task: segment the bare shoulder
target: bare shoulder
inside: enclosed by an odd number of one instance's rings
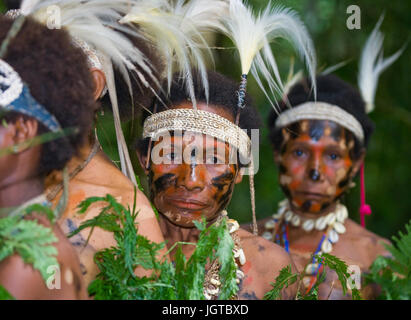
[[[239,235],[241,239],[242,246],[247,258],[248,259],[252,259],[258,265],[262,267],[268,264],[275,268],[279,270],[284,267],[288,265],[293,264],[289,255],[282,247],[259,236],[257,236],[243,229],[240,229]]]
[[[43,226],[50,227],[58,240],[53,244],[57,250],[58,271],[49,275],[55,277],[55,284],[59,283],[60,288],[48,288],[39,271],[33,268],[33,266],[25,263],[23,259],[17,254],[12,255],[0,263],[0,282],[12,295],[18,299],[86,299],[88,296],[81,274],[79,260],[75,251],[63,233],[57,225],[51,225],[47,218],[41,215],[33,215],[27,218],[27,219],[36,221]]]
[[[389,240],[378,235],[368,230],[357,223],[351,219],[347,219],[345,226],[346,226],[346,232],[343,237],[347,237],[353,240],[357,239],[360,240],[363,244],[368,246],[368,248],[372,248],[372,247],[376,250],[381,252],[385,251],[383,244],[390,244]]]

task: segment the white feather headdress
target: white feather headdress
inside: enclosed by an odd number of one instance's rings
[[[270,3],[264,11],[256,15],[251,11],[253,10],[240,0],[230,0],[229,7],[229,14],[224,20],[224,25],[223,32],[233,41],[237,48],[240,56],[242,76],[244,80],[250,71],[256,80],[260,88],[265,94],[274,108],[274,104],[263,84],[262,78],[266,80],[271,94],[279,93],[281,97],[284,89],[276,62],[269,43],[278,38],[283,38],[290,41],[300,56],[305,60],[313,86],[315,95],[315,83],[316,57],[314,47],[311,39],[304,25],[295,12],[287,8],[281,7],[272,7]]]
[[[139,33],[118,23],[119,19],[127,13],[130,8],[130,4],[140,2],[137,0],[23,0],[21,6],[22,14],[30,16],[43,24],[47,24],[50,14],[49,9],[53,6],[57,7],[61,27],[67,30],[73,39],[82,41],[96,51],[101,59],[103,72],[105,76],[113,111],[118,147],[122,172],[131,179],[133,183],[137,183],[124,136],[122,131],[114,77],[114,66],[120,72],[129,88],[131,95],[132,91],[131,77],[138,78],[141,83],[152,90],[145,75],[149,76],[155,83],[159,83],[155,77],[150,62],[138,48],[127,38],[126,34],[137,37],[143,37]]]
[[[171,3],[166,0],[141,0],[125,17],[121,19],[121,23],[137,23],[145,36],[151,40],[164,62],[165,66],[165,74],[168,84],[168,90],[170,90],[172,78],[177,69],[181,77],[186,83],[187,87],[187,91],[193,103],[194,108],[196,108],[196,100],[194,92],[194,84],[192,72],[193,68],[197,69],[200,77],[201,83],[204,87],[206,98],[208,102],[208,91],[207,68],[203,50],[205,50],[212,62],[212,54],[204,35],[206,32],[214,32],[222,29],[221,20],[222,16],[228,13],[228,7],[227,2],[220,0],[195,0],[189,1],[181,0],[177,0]]]
[[[383,56],[383,44],[384,36],[379,30],[379,29],[384,17],[381,16],[371,34],[367,40],[361,55],[359,66],[358,83],[361,94],[366,105],[366,113],[372,112],[375,106],[374,101],[379,77],[382,72],[398,59],[404,50],[405,46],[389,57],[384,59]]]

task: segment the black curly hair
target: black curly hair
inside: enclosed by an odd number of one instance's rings
[[[235,118],[238,109],[237,104],[237,92],[239,88],[239,84],[223,75],[213,71],[208,71],[209,94],[208,101],[209,104],[219,106],[228,111]],[[169,94],[164,93],[168,90],[164,89],[158,96],[164,103],[159,102],[158,98],[155,98],[147,110],[144,110],[142,120],[144,121],[154,110],[156,105],[156,113],[163,111],[178,105],[183,102],[191,101],[190,97],[187,92],[185,82],[180,76],[176,74],[173,79]],[[261,120],[259,114],[253,105],[251,96],[247,93],[245,100],[245,106],[241,111],[238,126],[243,129],[247,129],[247,134],[251,136],[251,129],[259,129],[261,126]],[[194,83],[194,93],[197,102],[207,102],[206,98],[204,88],[200,80],[200,75],[196,70],[192,71]],[[149,139],[140,139],[135,143],[135,148],[141,152],[147,152]]]
[[[93,112],[96,108],[96,103],[93,98],[94,84],[87,64],[87,60],[82,50],[74,46],[68,33],[63,30],[51,30],[30,18],[26,18],[23,26],[19,33],[12,39],[8,46],[7,52],[3,60],[10,64],[28,86],[32,96],[52,114],[57,118],[62,128],[76,128],[78,132],[43,144],[42,148],[38,174],[45,175],[55,169],[62,169],[66,163],[75,153],[77,149],[81,146],[89,132],[93,119]],[[4,40],[14,21],[6,16],[0,16],[0,43]],[[9,122],[13,122],[22,115],[11,111],[2,117]],[[45,133],[49,130],[43,125],[39,123],[38,135]]]
[[[355,141],[354,154],[354,158],[358,158],[363,147],[367,147],[371,135],[374,129],[374,124],[367,115],[365,111],[365,104],[358,90],[344,81],[333,75],[316,76],[317,90],[317,101],[326,102],[330,104],[338,106],[349,113],[357,119],[363,128],[364,134],[364,141],[363,145],[354,135],[352,135]],[[311,81],[306,78],[301,81],[292,87],[287,97],[291,106],[294,107],[308,101],[314,101],[314,96],[311,87]],[[269,138],[275,151],[279,151],[282,145],[283,137],[281,128],[276,128],[275,123],[279,115],[276,111],[271,111],[268,118]],[[280,113],[290,108],[284,101],[279,102]],[[297,129],[292,123],[289,127],[293,131]]]

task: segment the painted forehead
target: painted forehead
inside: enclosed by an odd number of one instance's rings
[[[286,143],[290,139],[295,139],[299,137],[304,135],[308,135],[311,139],[317,141],[324,137],[331,137],[334,141],[339,142],[344,139],[347,142],[354,140],[354,135],[350,131],[338,124],[333,121],[327,120],[301,120],[301,121],[290,124],[287,128],[283,128],[282,131],[283,137]]]

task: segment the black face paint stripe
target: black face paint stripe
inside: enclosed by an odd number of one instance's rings
[[[311,207],[312,204],[311,201],[307,200],[309,201],[305,201],[302,205],[302,210],[305,211],[309,211]]]
[[[324,134],[324,128],[325,124],[324,121],[312,120],[310,120],[309,123],[309,135],[313,140],[318,141],[319,141]]]
[[[228,171],[212,179],[212,185],[216,187],[221,191],[227,184],[227,181],[231,181],[230,182],[234,179],[234,174],[231,172]]]
[[[175,174],[168,173],[161,176],[154,181],[154,185],[156,192],[162,191],[166,189],[169,184],[176,178]]]

